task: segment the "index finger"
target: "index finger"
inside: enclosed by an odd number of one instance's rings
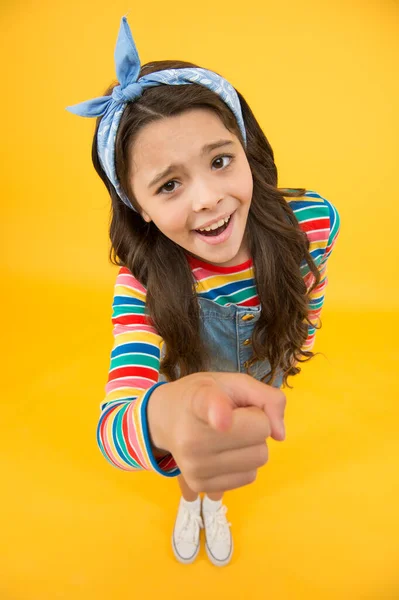
[[[286,398],[285,393],[281,390],[259,381],[249,375],[242,373],[234,373],[212,372],[210,374],[221,387],[233,402],[236,408],[243,407],[255,406],[263,410],[270,421],[271,433],[271,437],[278,441],[283,441],[285,437],[284,417],[286,404]]]

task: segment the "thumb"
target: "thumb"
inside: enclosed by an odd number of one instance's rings
[[[233,407],[230,399],[227,395],[216,383],[208,382],[203,382],[194,392],[192,398],[192,409],[194,414],[199,420],[208,425],[213,429],[217,431],[227,431],[232,427],[233,419]]]
[[[251,406],[260,408],[264,411],[269,420],[271,428],[271,437],[279,442],[285,440],[284,414],[286,402],[285,394],[282,391],[257,380],[249,375],[241,373],[231,373],[211,372],[212,376],[220,386],[225,394],[229,397],[234,408]]]

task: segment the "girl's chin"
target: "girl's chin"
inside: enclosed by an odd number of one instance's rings
[[[235,250],[234,248],[230,250],[226,249],[218,251],[216,248],[210,248],[209,252],[204,252],[202,248],[195,251],[190,249],[189,254],[195,258],[215,265],[223,267],[224,266],[228,267],[233,265],[238,264],[237,259],[241,262],[239,263],[245,262],[246,259],[244,258],[240,260],[241,253],[239,249]]]

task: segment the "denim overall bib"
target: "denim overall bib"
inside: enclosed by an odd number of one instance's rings
[[[233,304],[226,306],[222,306],[208,299],[198,297],[200,313],[200,333],[205,345],[209,352],[210,362],[209,371],[224,372],[236,372],[247,373],[247,363],[252,355],[251,335],[254,327],[260,316],[261,307],[246,307]],[[250,367],[249,374],[259,380],[270,372],[270,364],[268,360],[254,362]],[[281,387],[283,379],[283,371],[278,371],[272,386],[277,388]],[[161,360],[167,350],[163,344],[161,351]],[[160,373],[158,381],[167,381],[164,375]]]

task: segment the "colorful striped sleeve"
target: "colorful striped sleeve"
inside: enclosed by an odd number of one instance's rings
[[[314,325],[318,325],[325,297],[325,291],[328,283],[327,268],[327,262],[337,241],[340,230],[340,216],[335,206],[316,192],[308,191],[301,200],[290,202],[302,230],[306,232],[310,243],[309,251],[317,266],[321,276],[319,284],[309,294],[309,319]],[[315,278],[305,260],[300,267],[308,291],[314,282]],[[316,327],[308,325],[308,336],[302,348],[311,351],[315,343]]]
[[[97,442],[102,453],[109,463],[117,468],[128,471],[151,470],[168,477],[172,477],[181,474],[171,454],[155,459],[152,449],[147,419],[147,405],[151,394],[158,385],[161,348],[164,341],[147,319],[145,312],[146,290],[126,267],[121,267],[116,278],[112,308],[112,317],[114,342],[111,354],[108,381],[105,387],[105,398],[100,406],[100,416],[97,428]]]

